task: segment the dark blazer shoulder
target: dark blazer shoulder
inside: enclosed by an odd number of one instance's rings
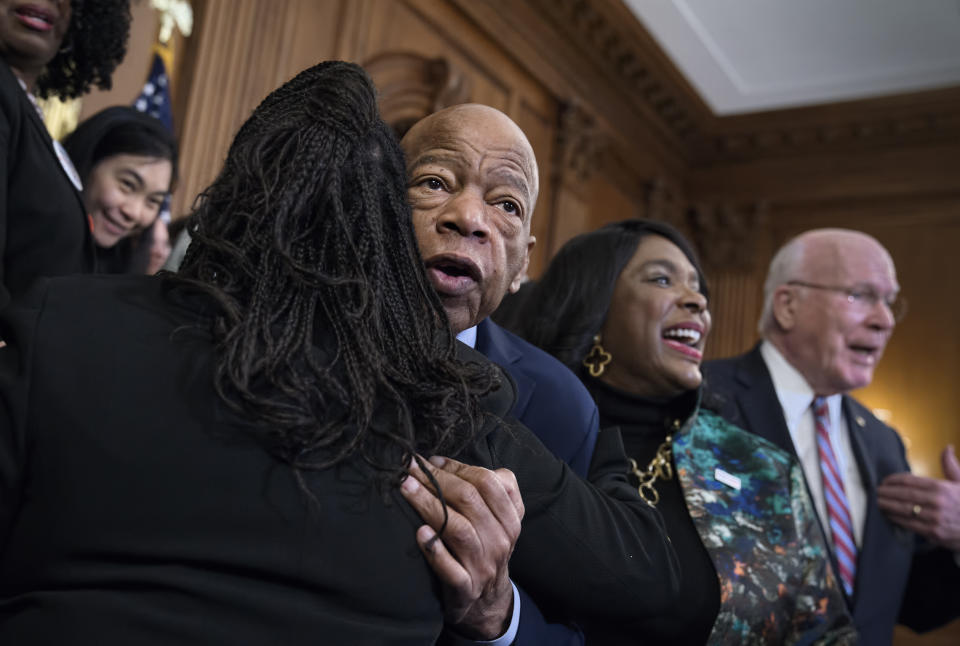
[[[769,378],[769,373],[760,351],[760,343],[757,343],[753,348],[742,354],[726,358],[714,359],[704,362],[703,367],[708,381],[708,386],[717,386],[721,387],[730,382],[734,381],[740,384],[748,384],[765,377]],[[716,384],[710,382],[716,380]]]
[[[532,430],[553,453],[569,464],[578,475],[585,476],[591,459],[598,430],[599,418],[596,405],[589,393],[578,377],[553,356],[499,326],[487,318],[477,326],[477,350],[502,367],[517,383],[517,401],[513,413],[522,423]]]
[[[720,403],[715,407],[724,418],[746,430],[757,434],[794,456],[795,449],[784,420],[782,409],[774,388],[771,376],[757,344],[748,352],[731,358],[709,361],[704,364],[705,389],[711,401]]]
[[[511,372],[517,372],[534,377],[540,382],[569,388],[587,394],[586,390],[575,375],[557,359],[548,353],[509,331],[501,327],[488,318],[477,325],[477,350],[498,364],[510,367]]]
[[[92,239],[81,195],[65,171],[43,122],[19,85],[9,66],[0,61],[0,144],[4,148],[2,168],[5,190],[0,190],[0,290],[0,306],[4,306],[13,298],[21,296],[38,277],[64,275],[93,271],[94,265]]]
[[[871,434],[876,434],[881,441],[890,442],[902,448],[903,444],[898,433],[895,429],[876,417],[871,410],[851,395],[843,395],[844,412],[849,422],[860,428],[868,429]]]

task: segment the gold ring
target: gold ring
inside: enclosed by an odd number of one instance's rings
[[[920,514],[922,510],[922,506],[919,504],[914,504],[912,508],[912,513],[913,517],[919,517]]]

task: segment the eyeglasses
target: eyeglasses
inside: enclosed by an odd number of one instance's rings
[[[845,287],[824,285],[797,280],[787,281],[786,285],[798,286],[841,293],[845,295],[849,303],[865,311],[875,308],[877,304],[882,302],[888,309],[896,322],[900,322],[907,313],[907,303],[906,298],[896,294],[889,296],[882,296],[870,287]]]

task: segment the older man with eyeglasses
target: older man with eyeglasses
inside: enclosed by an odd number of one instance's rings
[[[916,630],[928,630],[960,615],[960,564],[954,552],[960,551],[960,466],[951,446],[943,452],[944,481],[911,475],[898,434],[846,393],[869,384],[894,328],[906,310],[891,256],[874,238],[860,232],[840,229],[819,229],[800,234],[779,250],[772,261],[764,288],[765,302],[759,325],[762,342],[745,355],[705,364],[708,387],[723,397],[724,417],[794,453],[800,462],[828,544],[834,549],[831,556],[863,644],[891,644],[894,624],[903,623]]]

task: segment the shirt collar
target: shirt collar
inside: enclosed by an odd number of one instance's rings
[[[468,328],[457,334],[456,339],[472,348],[475,348],[477,337],[477,325],[472,327]]]
[[[769,370],[774,387],[784,413],[784,418],[788,428],[792,435],[803,416],[810,408],[816,395],[814,391],[799,371],[791,364],[773,344],[767,341],[763,341],[760,348],[761,354]],[[842,398],[841,393],[826,397],[831,420],[838,420]]]
[[[44,121],[44,114],[36,98],[33,94],[27,87],[26,83],[18,77],[16,77],[17,82],[25,93],[29,101],[33,106],[41,120]]]

